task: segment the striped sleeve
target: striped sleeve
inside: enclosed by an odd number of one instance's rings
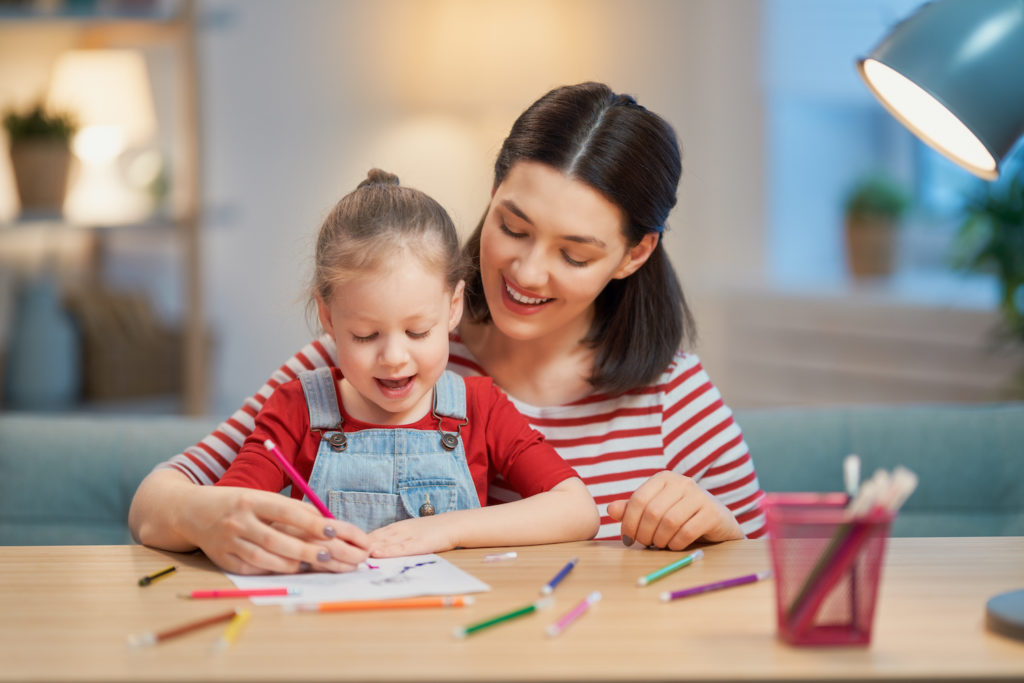
[[[281,366],[254,395],[246,399],[243,405],[213,431],[196,444],[158,465],[155,469],[171,468],[180,471],[196,484],[211,485],[217,482],[227,469],[239,451],[247,436],[253,431],[256,416],[272,393],[282,384],[296,378],[298,373],[304,370],[335,365],[335,346],[333,340],[325,334],[304,347]]]
[[[762,492],[759,485],[750,452],[731,411],[725,404],[695,355],[679,353],[664,386],[662,432],[667,468],[693,479],[730,509],[748,538],[761,537],[765,531],[765,522],[761,507]]]

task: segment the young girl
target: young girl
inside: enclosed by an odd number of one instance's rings
[[[340,200],[325,221],[318,236],[311,297],[321,325],[336,347],[336,366],[306,371],[270,395],[236,458],[217,484],[280,491],[291,482],[263,445],[267,439],[278,445],[337,518],[370,532],[368,548],[375,557],[444,551],[453,548],[557,542],[590,538],[597,531],[598,515],[590,494],[576,474],[526,421],[488,377],[465,378],[445,370],[449,353],[448,336],[462,317],[464,280],[457,233],[445,210],[426,194],[399,185],[395,176],[373,169],[357,189]],[[485,508],[488,483],[498,474],[523,497],[512,505]],[[303,493],[293,486],[292,496],[301,500]]]
[[[597,537],[681,550],[697,540],[714,542],[762,535],[761,492],[750,454],[732,414],[694,354],[679,350],[694,338],[693,322],[662,243],[681,174],[680,151],[671,125],[627,95],[617,94],[601,83],[585,83],[552,89],[517,118],[498,155],[487,212],[464,250],[473,263],[465,294],[469,313],[452,345],[448,368],[464,376],[488,375],[510,396],[518,409],[578,472],[596,500],[602,519]],[[213,486],[251,426],[263,398],[302,369],[332,364],[332,339],[321,336],[288,360],[253,398],[209,436],[159,467],[142,483],[133,500],[130,525],[140,541],[176,551],[200,547],[217,562],[235,566],[228,550],[245,544],[246,565],[280,572],[322,549],[331,558],[324,568],[343,567],[359,554],[358,548],[323,533],[323,522],[310,510],[281,505],[281,497],[230,495]],[[514,499],[515,492],[497,481],[490,492],[495,501]],[[302,530],[283,534],[275,522]]]

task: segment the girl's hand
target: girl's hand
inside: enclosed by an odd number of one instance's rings
[[[370,556],[375,557],[391,557],[441,552],[455,548],[456,544],[449,532],[450,528],[444,514],[435,516],[405,519],[387,525],[370,532]]]
[[[644,545],[675,550],[683,550],[699,539],[714,542],[744,538],[737,520],[725,505],[702,488],[692,479],[671,471],[663,471],[654,475],[640,486],[628,500],[611,501],[607,509],[609,516],[621,522],[621,533]]]

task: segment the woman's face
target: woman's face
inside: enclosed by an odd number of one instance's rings
[[[556,331],[569,331],[582,337],[589,328],[595,299],[611,279],[628,276],[644,262],[656,243],[656,235],[630,250],[623,233],[624,216],[619,208],[591,187],[539,162],[524,161],[515,163],[495,191],[482,227],[480,265],[484,292],[494,324],[507,336],[520,340],[537,339]]]

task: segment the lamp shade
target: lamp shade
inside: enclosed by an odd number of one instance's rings
[[[123,138],[123,143],[128,146],[149,142],[156,132],[156,120],[145,60],[140,52],[119,48],[118,50],[73,50],[63,53],[55,63],[47,103],[50,109],[71,112],[77,119],[83,131],[93,127],[115,131]]]
[[[858,61],[858,71],[876,97],[900,121],[930,146],[977,176],[990,180],[998,178],[999,166],[1024,132],[1024,0],[938,0],[926,4],[894,28],[867,57]]]

